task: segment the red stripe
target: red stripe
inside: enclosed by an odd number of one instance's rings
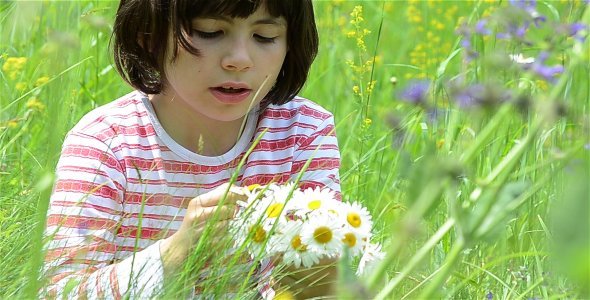
[[[137,226],[121,226],[117,233],[117,236],[128,238],[134,238],[138,237],[138,233],[141,231],[140,239],[155,240],[165,238],[168,233],[168,228],[163,229],[157,228],[142,227],[140,231]]]
[[[99,185],[95,183],[79,180],[63,179],[59,179],[55,185],[54,192],[76,192],[81,193],[92,194],[98,196],[115,200],[120,200],[119,193],[120,191],[114,188],[110,187],[106,185]]]
[[[115,125],[111,124],[109,128],[106,128],[94,134],[98,140],[102,141],[106,141],[110,139],[115,136],[121,136],[119,135],[128,136],[139,137],[144,138],[156,135],[156,131],[151,124],[146,125],[142,125],[134,124],[136,125],[127,126],[119,124]]]
[[[340,160],[336,158],[312,158],[312,159],[306,171],[323,170],[333,170],[339,168]],[[292,169],[292,173],[297,173],[301,171],[308,160],[303,160],[301,161],[297,161],[293,162]]]
[[[81,246],[80,245],[68,247],[62,247],[54,249],[48,250],[46,256],[45,260],[50,261],[56,259],[63,259],[67,258],[63,264],[73,264],[79,261],[82,261],[89,265],[94,265],[100,263],[101,261],[94,260],[90,258],[81,258],[81,256],[91,254],[97,252],[101,252],[113,254],[117,252],[118,246],[114,244],[110,243],[102,243],[98,244],[85,245]]]
[[[287,126],[281,127],[261,127],[257,128],[257,132],[260,133],[260,132],[281,133],[286,132],[294,128],[298,128],[313,129],[317,128],[317,126],[311,124],[299,122],[293,122]]]
[[[258,174],[242,179],[242,186],[246,186],[254,184],[267,185],[271,183],[275,183],[282,184],[288,182],[291,178],[290,174],[280,173],[282,174]]]
[[[119,163],[115,157],[109,154],[104,151],[90,146],[80,145],[66,145],[62,150],[61,157],[69,157],[86,158],[96,160],[108,167],[119,171],[123,171]]]
[[[106,229],[111,229],[115,228],[119,223],[113,220],[97,218],[96,216],[89,217],[81,216],[67,215],[53,214],[48,216],[47,222],[47,226],[60,226],[68,228],[91,229],[91,230]]]
[[[301,115],[322,120],[329,119],[332,115],[329,113],[320,111],[304,104],[298,107],[293,109],[289,109],[279,108],[280,109],[269,107],[264,112],[263,117],[269,119],[291,119],[297,115]]]
[[[125,203],[136,204],[140,204],[144,202],[146,206],[168,206],[181,207],[185,208],[188,207],[188,203],[192,199],[187,197],[173,196],[169,194],[154,194],[148,195],[142,192],[127,191],[125,195]]]
[[[254,149],[254,151],[273,151],[289,149],[293,148],[296,143],[301,140],[305,140],[305,136],[301,135],[292,135],[287,138],[283,139],[271,140],[263,140],[265,139],[260,140]]]
[[[233,168],[237,165],[243,156],[243,153],[235,159],[225,164],[213,166],[199,165],[189,162],[169,160],[164,160],[163,158],[159,157],[147,159],[139,157],[133,157],[129,156],[125,158],[126,165],[130,168],[137,169],[143,171],[161,171],[163,170],[170,173],[178,173],[199,175],[214,174]]]

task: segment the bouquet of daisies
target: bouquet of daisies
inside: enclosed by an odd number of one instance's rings
[[[237,247],[244,246],[253,257],[270,257],[281,254],[285,265],[310,267],[317,264],[322,257],[340,257],[346,250],[353,257],[360,257],[357,274],[363,274],[368,264],[372,264],[383,257],[380,244],[371,243],[372,218],[367,209],[358,203],[347,203],[336,200],[334,192],[328,189],[312,188],[301,190],[292,184],[271,184],[266,186],[254,185],[246,188],[247,200],[238,203],[240,210],[230,226]]]

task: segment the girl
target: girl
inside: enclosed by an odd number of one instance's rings
[[[303,171],[300,186],[330,188],[339,195],[339,155],[332,114],[313,102],[296,96],[302,87],[319,47],[311,0],[121,0],[116,16],[113,37],[115,63],[120,75],[137,90],[89,113],[67,134],[57,169],[57,177],[48,212],[47,234],[52,238],[47,247],[45,270],[51,280],[45,290],[47,296],[92,298],[151,297],[161,291],[164,283],[179,273],[202,234],[207,221],[215,222],[215,229],[223,229],[236,212],[235,203],[241,196],[230,191],[228,183],[234,173],[237,186],[293,181]],[[274,292],[267,282],[272,265],[266,262],[258,268],[260,281],[259,292],[265,298],[273,298]],[[334,267],[319,272],[326,283],[334,278]],[[307,291],[325,295],[331,284],[327,284]],[[305,286],[306,272],[301,277],[288,279]],[[241,169],[236,167],[242,160],[246,161]]]

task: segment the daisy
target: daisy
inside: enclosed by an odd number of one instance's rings
[[[282,186],[274,185],[269,186],[267,191],[262,198],[261,203],[258,209],[264,211],[264,218],[277,218],[284,217],[287,213],[291,209],[288,204],[290,197],[294,188],[294,184],[287,184]]]
[[[301,237],[301,230],[303,223],[299,220],[295,220],[287,222],[284,236],[281,240],[282,247],[280,248],[283,253],[283,263],[287,265],[294,265],[297,269],[302,265],[307,268],[308,268],[318,263],[321,255],[313,251],[309,250],[307,245],[302,242]]]
[[[368,237],[359,232],[352,230],[343,230],[344,233],[342,241],[345,247],[349,249],[351,256],[356,256],[360,254],[367,243]]]
[[[340,215],[344,224],[346,224],[346,227],[354,231],[359,233],[360,235],[370,237],[371,227],[372,229],[372,223],[371,216],[366,208],[362,206],[357,202],[352,203],[342,203],[341,208],[341,213]]]
[[[256,256],[266,251],[265,248],[267,241],[271,235],[272,222],[268,220],[260,220],[252,218],[253,219],[242,219],[236,220],[230,223],[231,232],[234,237],[236,247],[240,247],[245,244],[246,247],[252,256]]]
[[[365,275],[370,273],[375,267],[384,257],[385,253],[381,251],[381,245],[377,243],[377,244],[370,243],[365,246],[364,251],[359,263],[356,273],[359,276]]]
[[[342,224],[338,222],[338,219],[333,217],[327,213],[312,213],[307,221],[303,224],[301,232],[301,241],[311,250],[323,255],[327,255],[332,257],[339,256],[342,249],[342,240],[344,237],[344,233],[342,228]]]
[[[297,209],[296,215],[302,217],[311,212],[318,210],[333,211],[337,211],[337,208],[335,208],[339,202],[335,198],[335,194],[331,189],[325,188],[316,187],[315,189],[309,188],[298,192],[294,194],[293,200],[295,209]]]

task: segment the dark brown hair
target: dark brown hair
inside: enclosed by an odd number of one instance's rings
[[[166,83],[164,68],[170,33],[172,38],[174,52],[173,59],[176,58],[179,45],[194,55],[199,56],[199,50],[193,47],[187,39],[191,22],[195,17],[208,16],[228,16],[234,18],[246,18],[257,10],[261,5],[265,5],[270,15],[274,17],[283,16],[287,22],[287,54],[276,83],[263,100],[263,106],[270,104],[282,104],[291,100],[301,89],[306,81],[308,72],[318,50],[318,35],[311,0],[121,0],[116,16],[112,38],[114,59],[117,70],[130,85],[147,94],[156,94],[161,93]]]

